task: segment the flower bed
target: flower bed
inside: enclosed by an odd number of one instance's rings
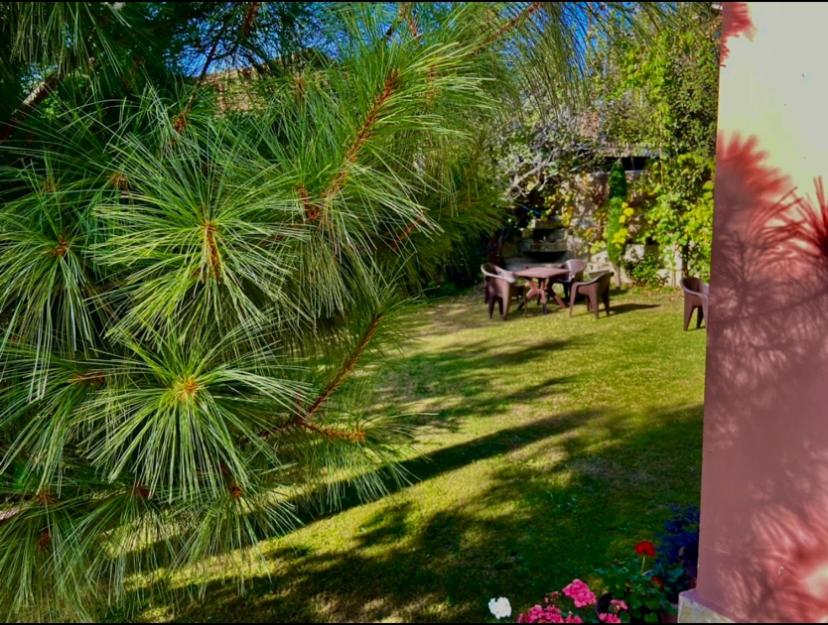
[[[666,524],[666,532],[661,538],[662,549],[660,555],[654,542],[647,540],[641,541],[634,546],[634,554],[629,559],[616,562],[610,567],[595,571],[604,585],[599,595],[584,581],[576,578],[562,589],[546,596],[542,602],[532,606],[518,615],[517,623],[642,623],[675,622],[675,603],[680,592],[695,586],[698,534],[698,513],[695,507],[677,511],[676,516]],[[511,605],[507,598],[501,597],[488,602],[490,611],[498,619],[509,618],[513,615]]]

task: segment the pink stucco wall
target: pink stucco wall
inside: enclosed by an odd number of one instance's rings
[[[726,51],[721,72],[717,184],[705,415],[700,563],[697,599],[724,615],[738,621],[816,621],[828,619],[828,206],[821,190],[821,177],[828,172],[828,5],[782,2],[776,3],[726,3],[723,42]]]

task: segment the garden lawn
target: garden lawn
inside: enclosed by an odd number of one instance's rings
[[[533,303],[528,314],[514,313],[508,321],[489,320],[478,290],[434,302],[416,314],[418,340],[404,350],[388,370],[387,407],[397,413],[413,413],[416,441],[404,464],[416,481],[372,503],[357,505],[265,544],[266,562],[255,565],[244,597],[239,597],[228,573],[235,564],[232,555],[210,564],[205,571],[177,578],[172,584],[185,590],[208,580],[207,594],[172,610],[161,606],[144,614],[144,618],[219,621],[491,621],[486,605],[490,597],[507,596],[516,609],[524,609],[575,577],[600,584],[593,571],[617,557],[627,557],[637,541],[656,537],[674,504],[698,503],[700,475],[705,331],[682,332],[680,293],[634,290],[613,296],[614,315],[597,321],[580,306],[571,320],[564,310],[541,315]]]

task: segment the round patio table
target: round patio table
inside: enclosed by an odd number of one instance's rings
[[[569,270],[565,268],[547,267],[528,267],[513,272],[515,276],[524,278],[530,280],[531,285],[529,290],[526,294],[526,301],[539,296],[545,314],[548,313],[548,287],[551,280],[560,277],[564,277],[569,275]],[[552,290],[553,297],[558,305],[566,308],[566,304],[560,296]]]

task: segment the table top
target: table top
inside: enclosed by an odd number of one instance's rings
[[[515,271],[513,272],[516,276],[524,278],[545,279],[568,275],[570,271],[566,268],[546,267],[529,267],[524,269]]]

